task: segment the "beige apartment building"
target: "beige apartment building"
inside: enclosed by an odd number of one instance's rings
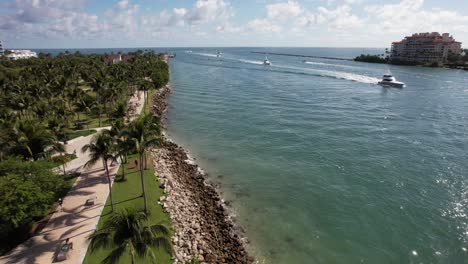
[[[390,57],[390,61],[396,63],[400,62],[407,63],[443,63],[447,61],[447,57],[450,51],[456,54],[461,54],[461,42],[457,42],[449,33],[443,33],[442,35],[437,32],[430,33],[417,33],[406,37],[402,40],[398,42],[393,42],[392,45]]]

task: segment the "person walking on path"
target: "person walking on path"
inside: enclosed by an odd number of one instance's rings
[[[58,203],[60,207],[60,212],[63,211],[63,200],[64,199],[60,198],[58,199]]]

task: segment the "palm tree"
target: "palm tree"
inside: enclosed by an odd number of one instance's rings
[[[88,79],[89,80],[87,80],[89,84],[96,93],[96,107],[98,108],[98,112],[99,128],[101,125],[101,103],[104,101],[102,97],[102,94],[105,89],[105,87],[107,84],[105,68],[101,67],[103,66],[99,64],[94,64],[93,67],[95,68],[93,72],[89,74]]]
[[[13,142],[12,154],[22,155],[25,160],[31,159],[36,160],[43,157],[47,156],[46,149],[51,146],[55,143],[56,139],[52,133],[48,130],[41,124],[37,122],[33,121],[19,121],[13,129],[12,132],[12,138]]]
[[[144,200],[144,209],[147,213],[147,200],[145,186],[144,174],[144,170],[146,166],[146,150],[160,143],[160,128],[156,119],[152,115],[148,114],[142,114],[136,119],[131,123],[128,132],[128,136],[133,142],[134,146],[134,150],[138,153],[139,157],[140,173],[141,179],[142,189]]]
[[[133,141],[128,137],[127,128],[124,123],[122,119],[117,119],[113,124],[111,129],[109,133],[113,137],[114,141],[114,150],[116,154],[120,159],[123,165],[122,167],[122,176],[121,180],[125,181],[125,165],[127,162],[127,157],[129,153],[133,150]]]
[[[89,151],[89,160],[85,163],[84,167],[89,167],[95,164],[100,160],[102,160],[103,164],[108,180],[109,194],[111,205],[111,211],[114,210],[112,197],[111,184],[111,180],[108,167],[108,161],[114,161],[116,160],[112,152],[112,145],[113,143],[112,138],[109,134],[108,131],[104,130],[99,133],[93,137],[91,143],[87,144],[82,147],[82,152]]]
[[[161,248],[171,254],[173,251],[171,243],[169,239],[169,229],[163,225],[159,224],[149,226],[146,225],[147,217],[143,212],[137,212],[133,209],[128,208],[111,216],[104,224],[103,228],[94,232],[88,239],[90,240],[90,247],[92,251],[100,248],[104,248],[113,245],[117,246],[101,263],[108,264],[116,263],[125,253],[130,254],[132,264],[136,263],[136,257],[150,257],[155,262],[157,261],[151,247]]]
[[[146,79],[142,79],[139,84],[139,90],[143,91],[144,99],[143,113],[144,112],[146,112],[146,108],[147,102],[148,92],[152,87],[152,85],[150,81]]]
[[[66,171],[65,164],[67,161],[66,153],[67,154],[65,147],[61,143],[57,142],[50,147],[50,150],[51,154],[55,153],[59,153],[61,158],[63,173],[64,176],[66,176]]]

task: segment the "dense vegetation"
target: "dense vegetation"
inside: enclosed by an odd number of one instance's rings
[[[33,223],[46,215],[51,205],[68,190],[71,186],[66,177],[59,177],[52,170],[57,164],[44,160],[33,162],[25,162],[18,158],[9,158],[0,162],[0,236],[1,253],[3,253],[8,249],[25,239],[28,235]]]
[[[0,253],[4,253],[17,243],[26,238],[34,222],[45,216],[58,197],[62,197],[70,185],[65,175],[60,175],[60,170],[52,169],[60,166],[55,156],[65,156],[64,144],[73,137],[93,133],[89,128],[113,124],[113,130],[103,133],[111,137],[109,155],[125,155],[138,150],[130,137],[122,144],[124,136],[114,130],[124,125],[124,118],[127,114],[127,100],[137,90],[144,90],[146,95],[149,90],[161,87],[169,81],[168,66],[154,53],[137,52],[132,54],[128,62],[109,65],[105,64],[105,55],[89,55],[64,53],[55,57],[42,54],[37,58],[16,61],[0,60],[0,230],[2,236],[0,243]],[[159,120],[147,119],[157,124]]]
[[[382,57],[378,55],[362,54],[361,55],[355,58],[354,60],[356,61],[372,63],[387,63],[387,59]]]

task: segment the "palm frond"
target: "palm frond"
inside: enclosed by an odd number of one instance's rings
[[[150,245],[164,250],[167,252],[172,254],[173,252],[173,248],[170,240],[166,237],[155,237],[150,241]]]
[[[149,227],[152,233],[158,236],[166,236],[166,237],[170,235],[170,233],[169,229],[165,226],[160,224],[156,224]]]
[[[100,263],[105,264],[112,264],[117,263],[117,262],[121,257],[126,250],[127,246],[127,244],[124,244],[111,251],[111,253]]]
[[[93,251],[100,248],[104,248],[109,246],[111,241],[112,232],[111,232],[107,230],[98,230],[100,231],[96,231],[87,238],[90,240],[90,249]]]

